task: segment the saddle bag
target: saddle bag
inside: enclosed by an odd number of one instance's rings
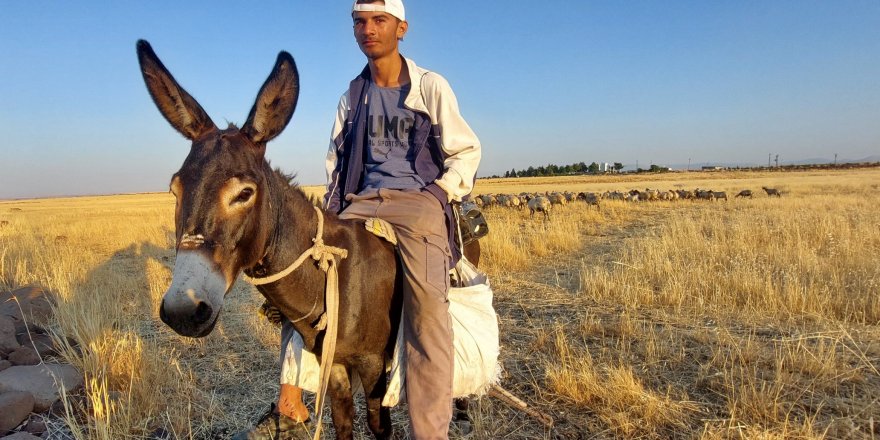
[[[460,285],[449,290],[449,311],[453,326],[454,350],[453,397],[481,396],[487,393],[490,387],[499,382],[502,371],[498,359],[500,352],[498,320],[492,304],[493,295],[487,275],[480,271],[465,258],[461,258],[455,269]],[[297,386],[311,392],[317,392],[320,386],[319,380],[320,370],[319,361],[315,355],[305,349],[303,341],[299,333],[290,328],[285,332],[289,338],[282,341],[281,361],[282,367],[281,382]],[[392,407],[405,400],[404,382],[406,366],[406,358],[403,346],[403,326],[397,329],[397,341],[393,355],[388,364],[389,382],[382,406]],[[352,388],[357,393],[362,391],[359,376],[352,373]],[[284,326],[291,326],[290,322],[285,322]]]

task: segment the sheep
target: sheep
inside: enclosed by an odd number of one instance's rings
[[[677,193],[675,191],[669,190],[667,191],[661,192],[659,195],[659,199],[665,201],[671,201],[676,200],[679,198]]]
[[[533,217],[536,211],[543,212],[546,220],[549,220],[552,204],[549,199],[543,196],[538,196],[533,198],[528,201],[528,205],[530,212],[530,217],[534,218]]]
[[[566,197],[562,194],[558,192],[553,192],[555,193],[550,194],[548,198],[551,204],[554,205],[558,205],[565,206],[567,202],[567,201]]]
[[[604,193],[602,198],[610,200],[625,200],[625,194],[621,192],[617,191],[607,191]]]
[[[746,189],[739,192],[735,197],[736,198],[745,198],[747,197],[751,199],[753,195],[751,190]]]
[[[695,198],[696,198],[695,192],[694,191],[686,190],[678,190],[676,191],[680,199],[684,199],[691,200]]]
[[[517,208],[521,208],[521,200],[519,196],[515,195],[508,195],[508,198],[512,207]]]
[[[706,200],[714,200],[714,192],[710,190],[704,190],[696,189],[695,191],[695,195],[697,199]]]
[[[596,206],[597,210],[600,210],[600,196],[592,192],[584,193],[583,192],[578,194],[578,199],[585,201],[588,207],[592,205]]]
[[[714,191],[713,194],[714,199],[717,200],[723,199],[728,202],[728,197],[725,191]]]
[[[495,197],[498,205],[504,207],[511,207],[513,206],[509,196],[507,195],[502,194]]]
[[[778,189],[772,188],[762,187],[763,190],[767,193],[768,197],[773,196],[781,197],[781,193]]]
[[[657,201],[660,197],[660,191],[656,189],[652,189],[646,188],[644,193],[642,194],[647,196],[647,200],[652,201]]]
[[[482,201],[483,206],[488,207],[493,206],[496,202],[496,201],[495,197],[490,194],[486,194],[478,196]]]

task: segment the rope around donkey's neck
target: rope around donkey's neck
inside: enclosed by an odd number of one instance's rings
[[[323,213],[320,208],[314,207],[317,214],[317,229],[316,236],[313,240],[314,245],[305,251],[290,265],[279,273],[267,277],[253,278],[243,275],[244,279],[254,285],[262,285],[272,283],[288,275],[298,268],[306,258],[311,256],[317,263],[319,268],[327,274],[325,289],[325,311],[315,328],[319,331],[327,330],[323,341],[320,368],[320,386],[316,398],[317,422],[313,440],[319,439],[322,426],[323,409],[335,352],[338,327],[338,316],[339,298],[337,262],[336,257],[343,259],[347,257],[347,249],[325,245],[323,241]]]
[[[306,258],[311,257],[318,262],[318,267],[326,273],[329,268],[330,262],[336,255],[341,259],[347,258],[347,250],[337,247],[325,245],[323,242],[323,213],[320,208],[314,207],[317,214],[317,228],[316,237],[312,240],[314,244],[300,255],[294,262],[280,272],[270,276],[264,277],[252,277],[242,274],[244,280],[254,285],[263,285],[275,282],[283,278],[291,273],[295,270],[304,262]]]

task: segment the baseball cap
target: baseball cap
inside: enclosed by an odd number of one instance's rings
[[[406,21],[405,16],[405,10],[401,0],[384,0],[384,4],[380,3],[381,2],[366,3],[355,0],[352,7],[352,13],[356,11],[361,11],[384,12],[397,18],[402,21]]]

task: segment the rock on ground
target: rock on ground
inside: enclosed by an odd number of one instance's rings
[[[32,347],[22,346],[8,355],[8,361],[15,365],[36,365],[40,363],[41,359],[37,352]]]
[[[16,322],[16,327],[20,327],[25,322],[29,323],[36,322],[44,322],[53,315],[53,306],[56,302],[55,295],[39,287],[33,286],[29,286],[6,292],[0,292],[0,316],[11,316]]]
[[[17,340],[22,346],[35,348],[37,353],[41,356],[56,355],[57,353],[54,342],[48,334],[30,331],[30,332],[17,334]]]
[[[26,420],[33,409],[35,401],[33,396],[29,392],[15,391],[0,393],[0,435],[10,431]]]
[[[77,389],[83,385],[82,375],[73,367],[69,365],[51,364],[28,366],[14,366],[0,372],[0,391],[26,391],[31,393],[35,399],[34,412],[43,412],[49,409],[51,405],[60,398],[56,381],[56,377],[68,392]]]
[[[16,350],[20,345],[16,339],[15,320],[11,316],[0,315],[0,354],[5,355]]]
[[[26,432],[18,432],[11,435],[0,438],[0,440],[41,440],[41,438],[33,435]]]

